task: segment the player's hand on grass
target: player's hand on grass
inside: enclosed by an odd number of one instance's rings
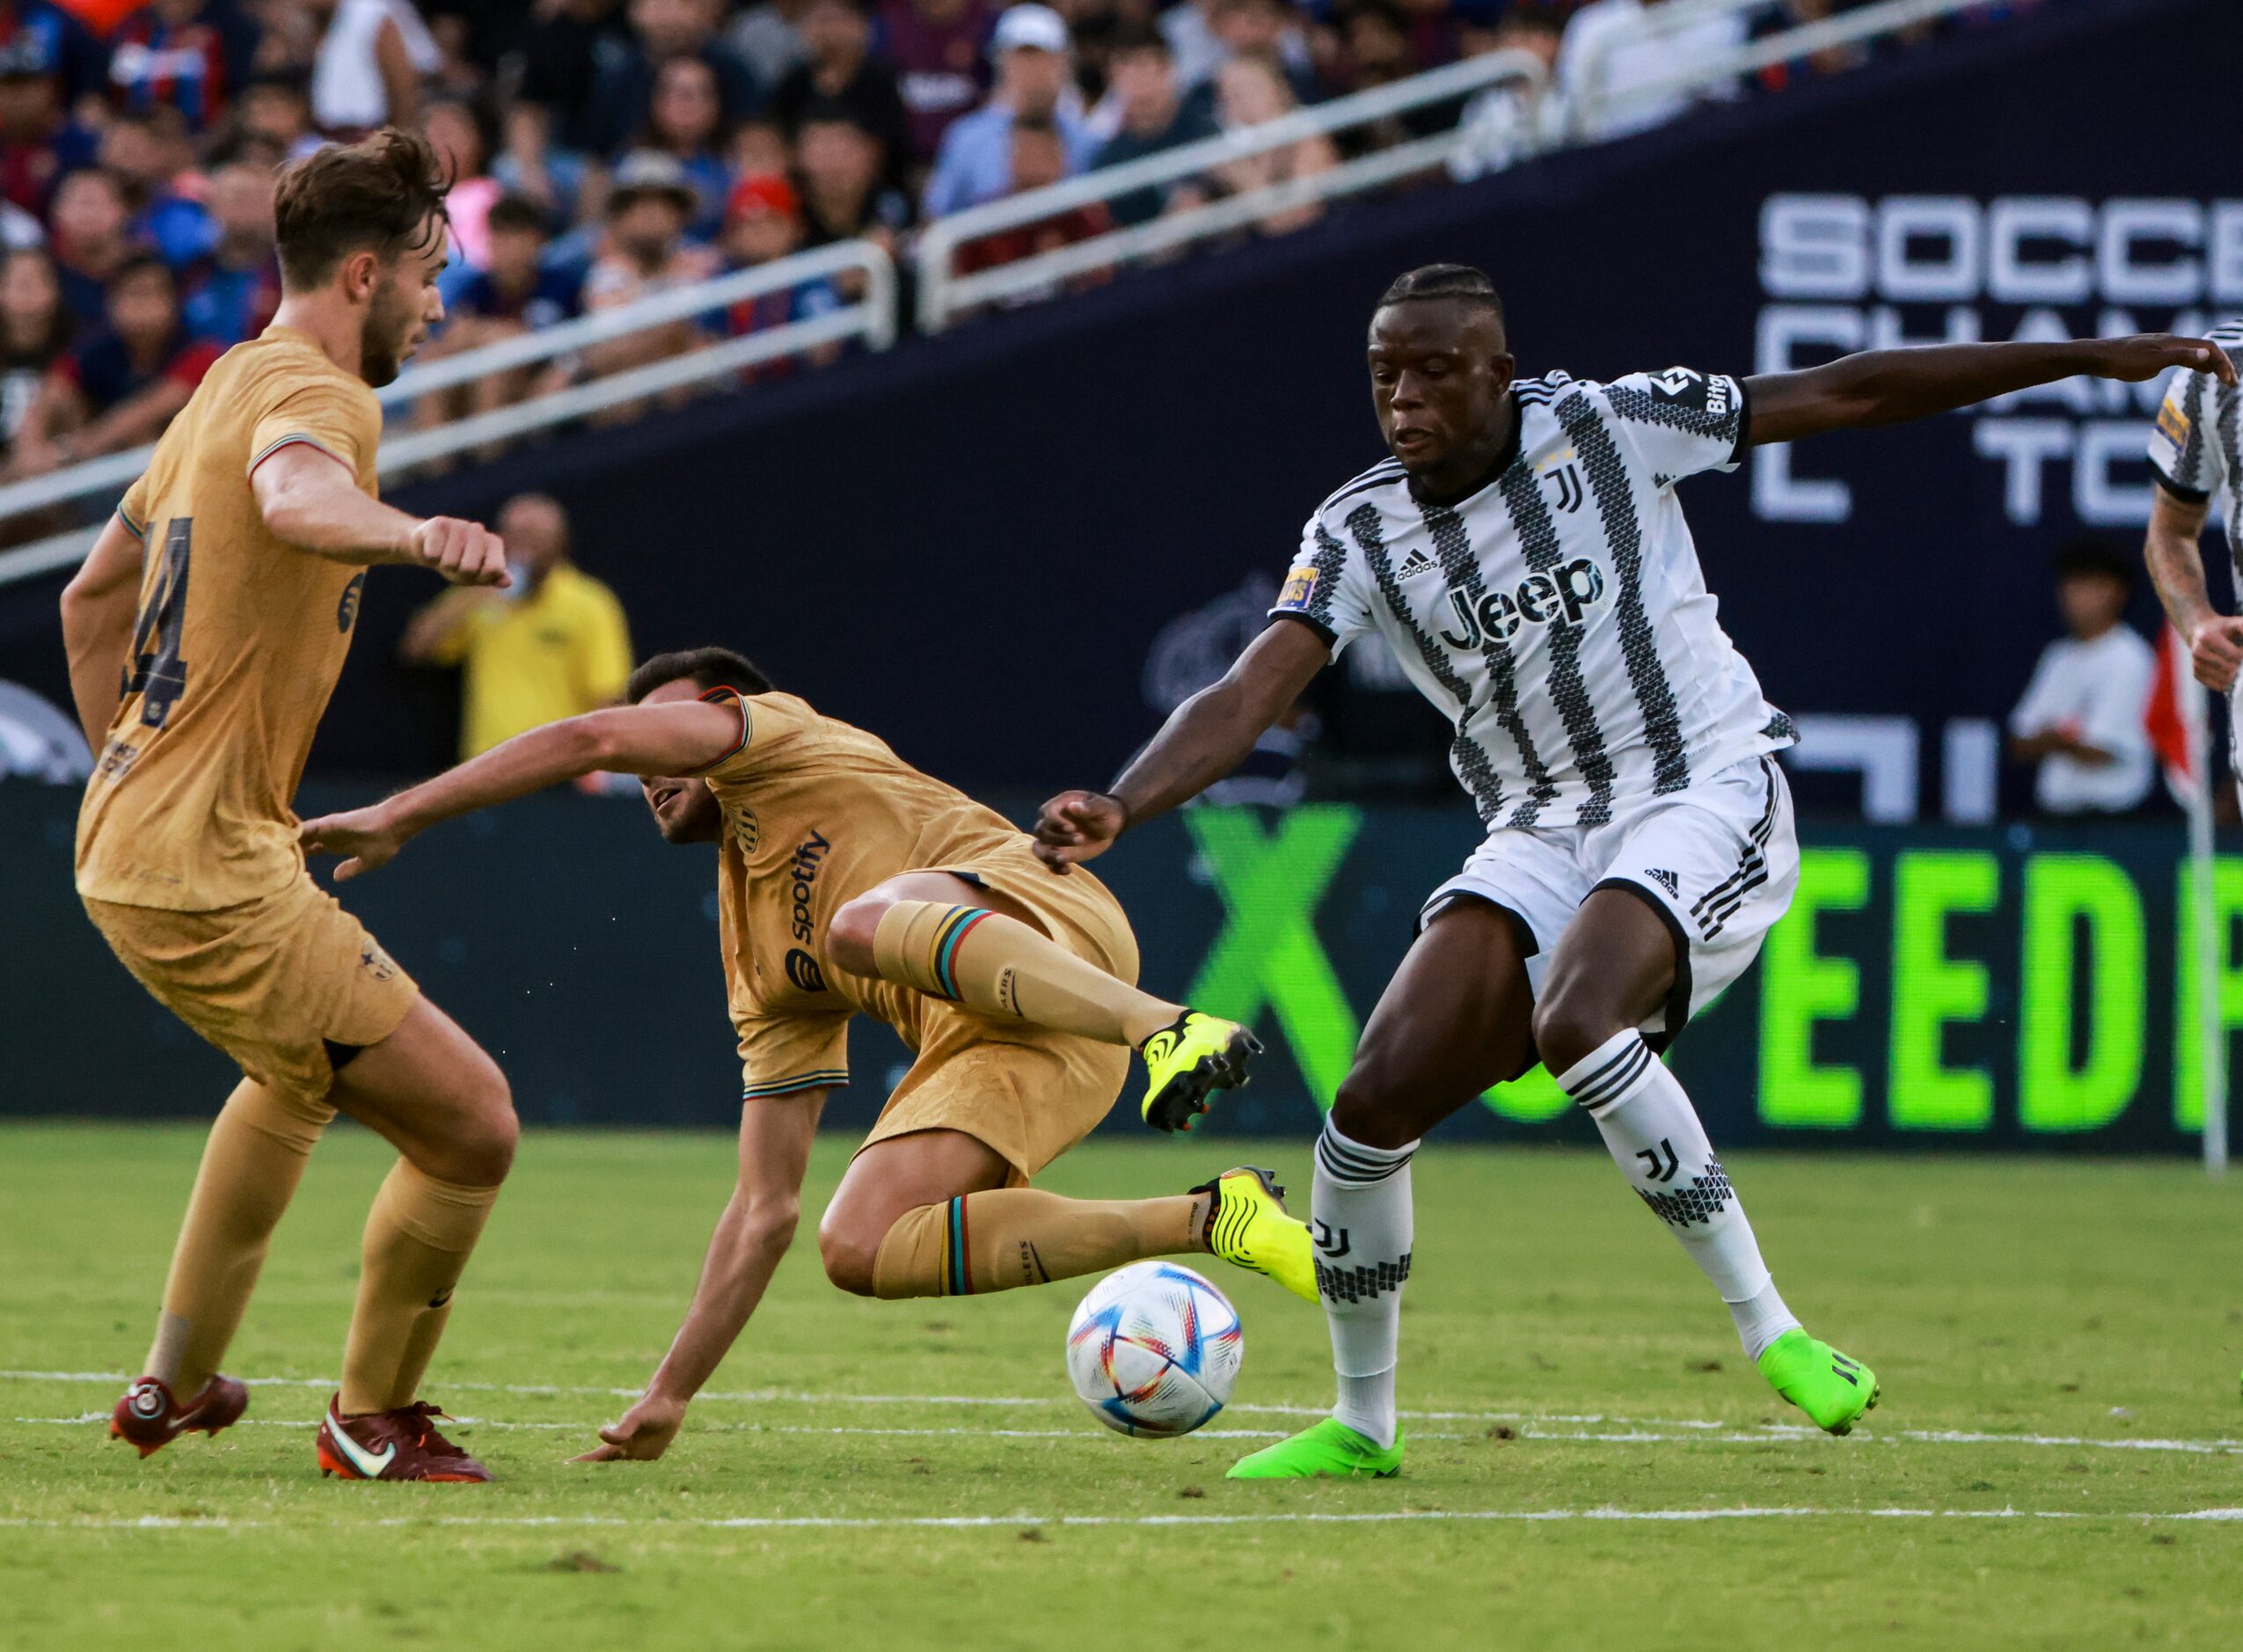
[[[2237,369],[2220,346],[2203,339],[2165,334],[2144,334],[2096,341],[2093,347],[2098,361],[2094,369],[2097,376],[2130,382],[2142,382],[2156,377],[2174,367],[2213,373],[2222,384],[2233,387],[2238,382]]]
[[[650,1395],[635,1403],[619,1421],[599,1429],[602,1444],[572,1459],[580,1462],[604,1462],[620,1460],[652,1460],[661,1456],[678,1433],[686,1408],[683,1402]]]
[[[1044,804],[1034,831],[1036,856],[1053,869],[1064,874],[1074,864],[1093,859],[1112,844],[1128,824],[1127,810],[1119,800],[1109,794],[1075,789],[1057,795]]]
[[[334,874],[337,882],[347,881],[364,872],[376,870],[387,864],[399,852],[407,838],[390,821],[383,804],[304,821],[300,827],[299,841],[306,854],[320,853],[344,856]]]
[[[458,518],[437,516],[420,520],[407,536],[407,549],[413,559],[438,572],[455,585],[505,587],[511,584],[502,538],[479,523]]]
[[[2208,689],[2225,693],[2232,688],[2243,666],[2243,618],[2215,615],[2200,621],[2193,629],[2189,636],[2193,671],[2197,681]]]

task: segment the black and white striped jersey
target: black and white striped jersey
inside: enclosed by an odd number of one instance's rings
[[[2243,392],[2226,386],[2210,372],[2175,370],[2159,408],[2149,445],[2149,457],[2158,482],[2168,492],[2187,502],[2200,503],[2225,495],[2213,508],[2225,525],[2232,559],[2243,570]],[[2230,320],[2206,335],[2233,356],[2243,355],[2243,320]]]
[[[1735,762],[1794,743],[1791,720],[1765,702],[1753,672],[1720,626],[1673,483],[1697,471],[1735,469],[1748,437],[1749,412],[1739,380],[1678,368],[1600,384],[1559,373],[1516,384],[1515,448],[1485,486],[1453,508],[1419,504],[1398,461],[1376,465],[1328,498],[1311,519],[1274,612],[1311,625],[1338,651],[1366,630],[1381,633],[1418,689],[1455,724],[1450,764],[1490,827],[1595,825],[1610,820],[1617,805],[1678,790]]]

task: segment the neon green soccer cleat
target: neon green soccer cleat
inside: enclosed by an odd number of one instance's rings
[[[1287,1439],[1243,1458],[1228,1470],[1226,1478],[1244,1480],[1389,1478],[1399,1473],[1405,1442],[1399,1430],[1392,1447],[1384,1448],[1333,1418],[1326,1418]]]
[[[1263,1048],[1246,1027],[1187,1009],[1175,1022],[1150,1036],[1139,1049],[1147,1066],[1148,1086],[1141,1114],[1154,1129],[1172,1133],[1188,1129],[1193,1118],[1207,1111],[1207,1096],[1214,1090],[1238,1087],[1247,1081],[1246,1063]]]
[[[1817,1426],[1835,1436],[1847,1435],[1861,1416],[1879,1403],[1881,1389],[1872,1370],[1799,1328],[1786,1333],[1759,1356],[1758,1369],[1780,1395],[1804,1412]]]
[[[1205,1239],[1210,1251],[1223,1260],[1272,1278],[1295,1294],[1313,1303],[1319,1297],[1311,1238],[1307,1226],[1287,1212],[1282,1202],[1284,1191],[1268,1170],[1240,1166],[1190,1191],[1214,1195]]]

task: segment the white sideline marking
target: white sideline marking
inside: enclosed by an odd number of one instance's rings
[[[1905,1429],[1881,1435],[1861,1430],[1856,1444],[2005,1444],[2070,1448],[2128,1450],[2211,1455],[2243,1455],[2243,1443],[2219,1440],[2130,1439]],[[1044,1429],[963,1427],[893,1428],[733,1422],[696,1424],[692,1431],[807,1436],[1107,1440],[1107,1431],[1095,1428]],[[1617,1432],[1540,1429],[1529,1424],[1517,1429],[1518,1438],[1539,1442],[1597,1444],[1772,1444],[1822,1437],[1820,1430],[1802,1426],[1772,1424],[1751,1429],[1669,1433],[1641,1429]],[[499,1429],[594,1433],[605,1422],[515,1420],[462,1415],[449,1420],[464,1427]],[[107,1412],[90,1412],[69,1417],[17,1416],[14,1423],[33,1426],[75,1426],[106,1422]],[[1276,1439],[1285,1437],[1282,1429],[1209,1429],[1196,1431],[1207,1439]],[[250,1417],[236,1426],[316,1429],[318,1420]],[[1419,1430],[1414,1439],[1454,1441],[1475,1436],[1460,1433]]]
[[[1274,1511],[1238,1514],[1090,1515],[1005,1515],[935,1517],[666,1517],[645,1521],[600,1516],[493,1517],[393,1517],[362,1522],[341,1520],[321,1523],[333,1528],[442,1526],[447,1527],[673,1530],[980,1529],[1048,1527],[1187,1527],[1260,1524],[1366,1524],[1413,1522],[1514,1523],[1687,1523],[1770,1519],[1932,1519],[2243,1523],[2243,1507],[2181,1511],[2098,1511],[2067,1509],[1893,1508],[1849,1509],[1808,1506],[1669,1509],[1412,1509],[1363,1511]],[[0,1517],[0,1528],[80,1530],[240,1530],[283,1526],[302,1531],[305,1521],[236,1520],[227,1517],[154,1517],[61,1519]]]
[[[1604,1414],[1560,1414],[1513,1411],[1436,1409],[1399,1411],[1407,1420],[1518,1423],[1523,1438],[1604,1444],[1751,1443],[1821,1437],[1822,1431],[1808,1425],[1789,1423],[1744,1424],[1706,1419],[1642,1418]],[[1864,1428],[1857,1431],[1859,1440],[1881,1444],[2003,1444],[2059,1448],[2127,1450],[2213,1455],[2243,1455],[2243,1440],[2093,1437],[1947,1429],[1896,1429],[1887,1432]],[[699,1402],[986,1407],[1070,1407],[1076,1402],[1067,1394],[1027,1397],[816,1393],[774,1389],[700,1394]],[[742,1424],[749,1431],[859,1434],[980,1434],[1019,1437],[1105,1437],[1097,1430],[816,1429]],[[642,1389],[460,1382],[443,1384],[447,1389],[475,1393],[639,1399]],[[0,1370],[0,1381],[109,1384],[131,1381],[125,1373]],[[1224,1409],[1231,1414],[1323,1417],[1330,1407],[1233,1402]],[[242,1379],[251,1385],[334,1389],[334,1379],[267,1377]],[[90,1413],[81,1419],[18,1417],[21,1423],[55,1423],[105,1419],[106,1413]],[[481,1421],[480,1426],[569,1428],[586,1425]],[[1582,1425],[1583,1432],[1538,1427],[1553,1423]],[[1234,1437],[1272,1437],[1261,1430],[1239,1430]],[[1427,1433],[1427,1438],[1461,1437]]]

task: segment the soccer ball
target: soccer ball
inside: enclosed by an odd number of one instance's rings
[[[1172,1262],[1148,1260],[1122,1269],[1106,1277],[1085,1296],[1073,1316],[1065,1349],[1070,1378],[1077,1393],[1105,1425],[1132,1436],[1170,1437],[1191,1433],[1219,1413],[1232,1393],[1243,1355],[1243,1334],[1235,1308],[1214,1285],[1195,1271]]]

